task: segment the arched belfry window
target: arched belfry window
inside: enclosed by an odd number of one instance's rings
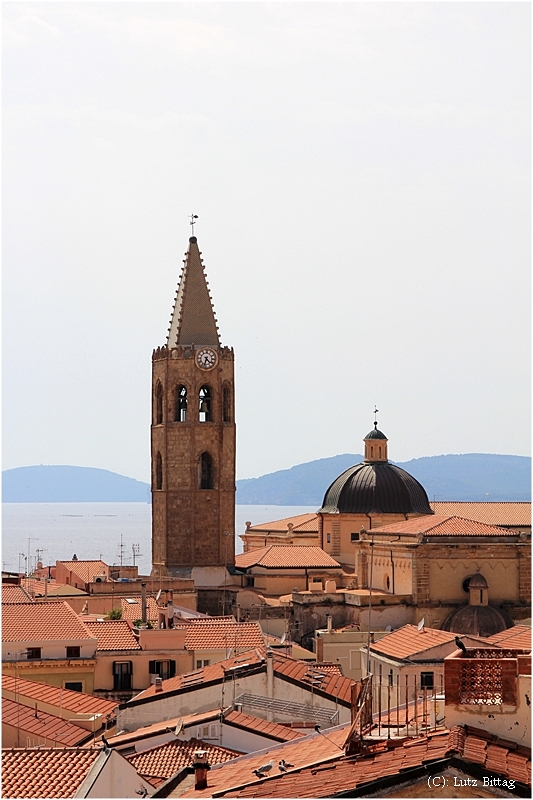
[[[204,385],[199,389],[199,422],[207,422],[212,421],[212,402],[211,391],[209,387]]]
[[[155,471],[155,488],[160,491],[163,487],[163,466],[161,453],[157,452],[156,458]]]
[[[214,471],[213,460],[210,454],[206,452],[203,452],[200,457],[199,466],[199,489],[212,489],[214,486]]]
[[[223,422],[231,422],[232,418],[232,405],[231,390],[229,386],[224,386],[223,391]]]
[[[155,395],[154,424],[158,425],[163,423],[163,389],[161,384],[158,380],[155,391]]]
[[[178,385],[175,390],[175,411],[174,420],[177,422],[186,422],[187,406],[187,388],[183,385]]]

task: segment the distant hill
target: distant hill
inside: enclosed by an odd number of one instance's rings
[[[530,457],[476,453],[459,455],[443,455],[414,459],[407,462],[394,462],[416,478],[424,487],[430,500],[483,501],[531,501],[531,461]],[[301,505],[320,506],[326,490],[336,477],[351,466],[360,463],[363,459],[362,454],[344,454],[302,464],[253,479],[237,480],[237,504]]]
[[[103,469],[69,466],[48,466],[42,465],[16,468],[2,472],[2,501],[15,503],[52,502],[151,502],[150,485]]]

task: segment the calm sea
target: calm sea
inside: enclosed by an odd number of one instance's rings
[[[139,567],[139,574],[149,574],[151,567],[151,504],[143,503],[3,503],[2,508],[2,564],[5,571],[25,571],[26,559],[29,553],[31,567],[36,563],[38,549],[43,564],[54,564],[56,560],[70,560],[75,553],[79,559],[100,559],[111,565],[121,563],[121,543],[123,564],[133,564],[133,547],[137,552],[135,562]],[[317,510],[316,506],[236,505],[236,553],[242,552],[242,541],[238,536],[244,532],[246,521],[251,521],[253,525]]]

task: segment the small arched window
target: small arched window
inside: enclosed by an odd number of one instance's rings
[[[187,388],[183,385],[178,385],[175,390],[175,411],[174,420],[177,422],[186,422],[187,404]]]
[[[223,391],[223,422],[231,422],[232,415],[231,412],[231,390],[229,386],[224,386]]]
[[[163,423],[163,389],[161,384],[158,380],[155,391],[155,406],[154,423],[158,425]]]
[[[199,393],[199,422],[207,422],[212,421],[212,404],[211,391],[208,386],[201,386]]]
[[[212,457],[209,453],[205,452],[201,454],[199,464],[199,489],[212,489],[214,486],[214,470]]]
[[[162,457],[159,451],[156,456],[155,475],[155,488],[158,490],[162,490],[163,486],[163,468]]]

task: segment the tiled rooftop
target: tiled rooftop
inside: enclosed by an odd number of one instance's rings
[[[370,645],[371,652],[397,659],[404,659],[434,647],[450,642],[454,642],[455,634],[437,629],[425,628],[419,631],[416,625],[406,625],[401,628],[388,634],[376,642]]]
[[[73,723],[61,718],[25,705],[3,698],[2,703],[2,724],[11,726],[20,729],[19,746],[28,746],[28,737],[32,740],[29,746],[36,746],[44,743],[45,738],[64,746],[71,747],[80,744],[92,735],[86,730]]]
[[[249,783],[259,781],[253,771],[274,758],[276,765],[282,759],[299,769],[338,758],[350,725],[343,725],[327,731],[327,736],[315,733],[290,742],[282,743],[256,753],[251,753],[214,769],[208,771],[208,789],[195,792],[194,785],[184,789],[179,786],[169,796],[209,797]],[[313,791],[304,796],[315,797],[316,785]],[[296,795],[285,794],[284,798]]]
[[[2,603],[22,603],[33,602],[33,598],[31,596],[23,587],[19,585],[2,583]]]
[[[438,501],[429,503],[436,515],[455,515],[469,519],[473,519],[490,525],[522,527],[531,526],[531,502],[468,502]]]
[[[404,521],[383,526],[375,530],[380,534],[423,534],[427,536],[506,536],[517,536],[510,530],[457,516],[439,515],[435,514],[411,519]]]
[[[235,559],[236,567],[242,569],[254,566],[261,566],[267,568],[333,568],[340,569],[339,563],[319,547],[300,545],[272,545],[237,555]]]
[[[184,768],[190,766],[194,760],[194,754],[196,750],[203,750],[207,752],[208,761],[211,766],[232,760],[241,754],[231,750],[193,738],[187,741],[174,740],[126,757],[144,779],[157,786]]]
[[[234,621],[219,623],[216,619],[212,620],[192,620],[186,624],[185,647],[188,650],[225,649],[249,649],[264,646],[264,638],[258,622],[238,623]]]
[[[100,754],[102,749],[74,748],[22,749],[2,749],[2,798],[67,798],[74,797],[84,779]]]
[[[273,658],[274,673],[293,681],[313,687],[315,692],[322,692],[335,698],[341,703],[351,705],[351,688],[355,681],[340,674],[338,670],[321,669],[319,665],[306,663],[280,653],[274,653]]]
[[[94,638],[88,631],[72,608],[64,601],[58,602],[42,602],[11,604],[4,605],[2,611],[2,638],[4,642],[28,642],[66,640],[89,640]]]
[[[142,619],[142,601],[140,596],[128,598],[121,598],[122,620],[129,620],[133,622]],[[153,597],[148,596],[146,599],[147,605],[147,618],[150,622],[158,624],[159,616],[157,603]]]
[[[84,622],[84,624],[93,637],[98,639],[97,651],[134,650],[140,650],[141,648],[128,622],[124,620],[106,620],[102,622]]]
[[[451,731],[439,732],[416,738],[378,743],[367,755],[344,757],[337,753],[337,758],[321,764],[317,761],[311,766],[301,770],[297,764],[286,774],[277,773],[266,779],[260,780],[248,775],[241,789],[211,791],[213,796],[250,797],[332,797],[338,794],[366,786],[369,792],[373,791],[372,783],[382,778],[396,775],[403,781],[408,779],[407,770],[456,755],[464,761],[482,766],[493,774],[506,776],[527,785],[531,785],[531,773],[530,750],[498,739],[485,732],[472,728],[458,726]],[[209,773],[208,782],[213,774]]]
[[[245,531],[248,533],[264,533],[268,532],[287,533],[289,529],[289,525],[293,525],[292,530],[294,533],[307,532],[314,532],[318,533],[318,515],[313,513],[304,514],[278,520],[271,522],[262,523],[251,526]]]
[[[185,729],[192,726],[220,719],[220,709],[213,710],[189,715],[166,719],[148,726],[141,727],[133,731],[121,733],[109,738],[109,742],[112,747],[121,747],[143,739],[147,739],[153,736],[158,736],[165,732],[169,732],[175,729],[178,723]]]
[[[290,741],[304,736],[301,732],[284,725],[258,718],[232,709],[230,712],[224,715],[224,721],[231,725],[262,735],[280,742]]]
[[[109,575],[109,568],[107,564],[100,560],[74,560],[72,561],[62,561],[58,563],[63,564],[66,569],[75,573],[83,583],[89,583],[94,581],[95,576],[100,575]]]
[[[2,675],[2,696],[7,698],[14,699],[15,691],[18,698],[27,698],[32,701],[42,702],[61,709],[70,711],[79,714],[113,714],[118,706],[117,702],[98,698],[88,694],[64,689],[49,685],[7,675]]]
[[[32,597],[36,599],[43,598],[46,592],[48,597],[70,596],[74,595],[85,594],[83,590],[64,584],[59,584],[53,579],[49,579],[45,586],[45,580],[41,578],[21,578],[21,584]]]
[[[512,627],[486,638],[488,642],[496,644],[501,647],[523,649],[530,649],[532,645],[532,633],[530,627],[518,625]]]

